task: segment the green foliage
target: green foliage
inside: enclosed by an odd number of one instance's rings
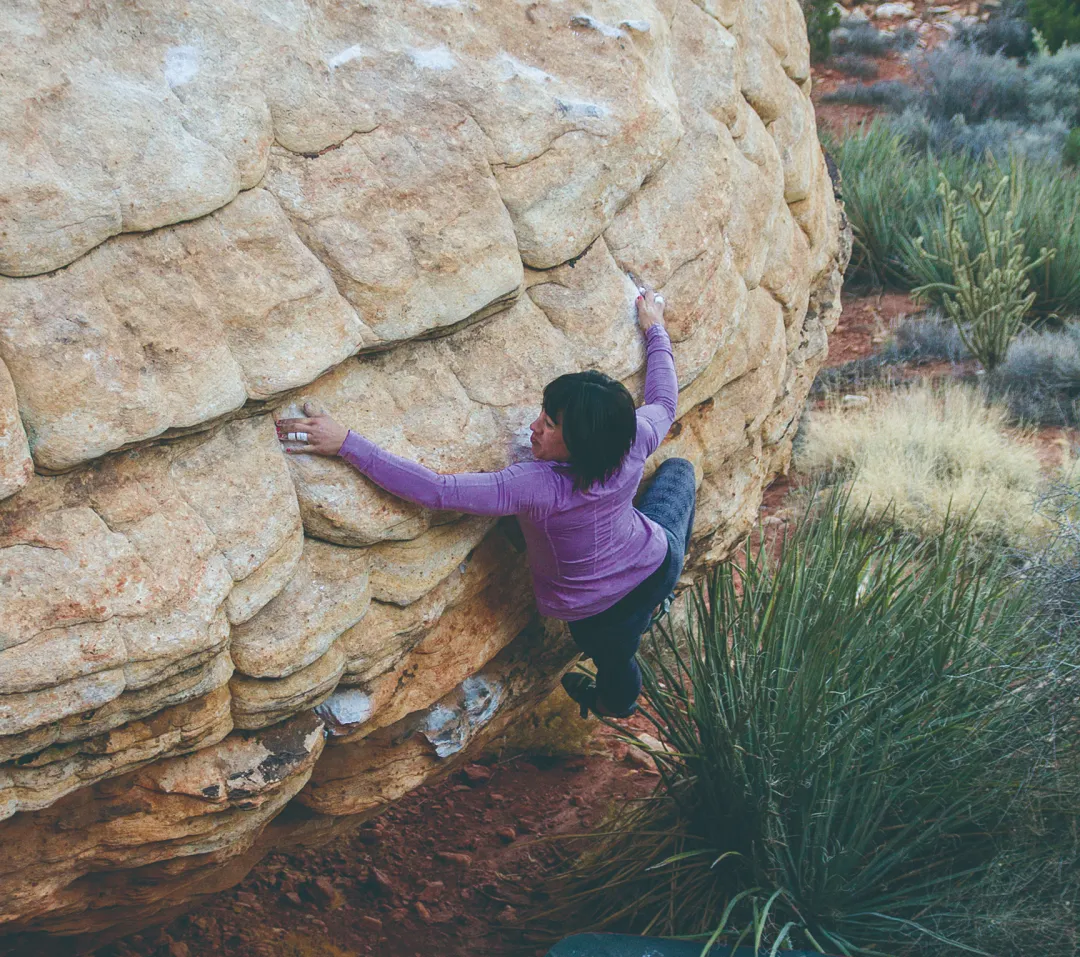
[[[922,236],[916,240],[917,251],[923,256],[952,274],[952,282],[936,281],[912,289],[914,297],[930,299],[940,296],[966,347],[990,371],[1002,361],[1036,298],[1036,293],[1029,291],[1029,274],[1054,257],[1056,250],[1043,249],[1035,260],[1028,259],[1017,223],[1020,178],[1014,172],[1012,176],[1003,177],[987,196],[980,181],[965,187],[965,196],[975,214],[981,243],[980,252],[973,254],[960,226],[965,214],[965,204],[943,174],[937,189],[942,201],[944,225],[942,255],[925,249]],[[1010,193],[1007,208],[1001,210],[1000,202],[1007,187]]]
[[[1028,18],[1033,27],[1044,38],[1048,48],[1055,51],[1066,44],[1080,44],[1080,0],[1027,0]]]
[[[827,59],[831,52],[830,32],[839,25],[841,17],[833,0],[801,0],[806,21],[807,33],[809,41],[811,61],[816,63]]]
[[[562,688],[558,687],[549,696],[510,725],[505,732],[488,746],[489,751],[532,754],[554,757],[574,756],[589,753],[594,747],[594,738],[600,724],[595,718],[581,719],[579,705],[570,698]]]
[[[1062,158],[1065,165],[1071,167],[1080,167],[1080,127],[1074,127],[1070,132],[1065,142],[1062,152]]]
[[[909,148],[902,137],[880,121],[875,121],[856,133],[834,144],[827,144],[842,173],[845,209],[853,231],[854,244],[847,276],[849,281],[875,286],[906,287],[907,280],[902,261],[902,240],[916,235],[919,214],[925,206],[924,166],[929,162]]]
[[[1017,176],[1020,184],[1016,220],[1029,261],[1037,258],[1042,247],[1057,249],[1057,255],[1028,277],[1036,297],[1032,311],[1037,315],[1080,315],[1080,176],[1064,174],[1058,167],[1011,159],[1005,163],[959,155],[934,156],[909,144],[899,132],[879,119],[842,140],[828,145],[843,176],[845,208],[854,233],[854,248],[847,276],[849,283],[905,289],[936,283],[953,283],[956,279],[947,266],[921,257],[914,243],[922,235],[927,249],[941,255],[938,238],[945,235],[943,211],[937,189],[942,173],[953,184],[983,182],[985,191],[995,185],[1003,175]],[[973,216],[959,224],[973,256],[981,252],[981,239]]]
[[[764,549],[718,568],[697,594],[684,644],[654,631],[652,642],[667,644],[675,665],[645,672],[645,694],[667,752],[657,754],[663,782],[652,799],[627,806],[590,842],[572,870],[551,889],[562,924],[588,913],[590,926],[752,943],[773,956],[780,947],[809,947],[836,954],[941,954],[973,949],[993,953],[1073,954],[1078,944],[1076,915],[1078,774],[1075,695],[1059,685],[1071,673],[1040,645],[1046,636],[1032,622],[1030,593],[1001,562],[975,559],[965,528],[954,525],[930,542],[895,535],[864,519],[835,494],[817,506],[780,545],[774,561]]]
[[[942,155],[950,153],[981,161],[989,152],[1003,162],[1013,155],[1044,162],[1057,162],[1070,129],[1080,125],[1080,46],[1066,47],[1052,55],[1045,52],[1030,58],[1026,67],[1000,53],[994,44],[1008,39],[991,31],[989,23],[972,27],[965,40],[937,46],[915,62],[914,82],[886,80],[869,84],[847,83],[822,97],[822,101],[872,106],[898,114],[889,121],[913,147]],[[1017,26],[1021,22],[1010,16],[999,19]]]

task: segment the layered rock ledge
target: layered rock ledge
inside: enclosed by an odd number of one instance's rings
[[[635,276],[664,292],[680,382],[679,419],[649,467],[675,454],[693,461],[701,487],[689,574],[726,556],[752,525],[766,480],[786,466],[800,410],[836,319],[850,238],[816,134],[804,21],[797,0],[419,0],[415,3],[192,0],[168,5],[21,0],[5,10],[0,36],[0,721],[0,952],[59,937],[70,953],[163,918],[240,879],[269,848],[330,839],[451,766],[550,690],[575,654],[562,626],[536,616],[516,523],[428,511],[389,496],[339,461],[281,454],[271,417],[310,399],[388,448],[441,471],[491,470],[528,456],[527,429],[546,381],[568,370],[599,368],[641,394],[644,351],[634,318]]]

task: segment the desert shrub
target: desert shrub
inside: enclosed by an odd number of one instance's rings
[[[878,66],[872,58],[857,53],[846,53],[833,58],[832,65],[837,71],[849,76],[853,76],[863,80],[872,79],[877,77],[879,70]]]
[[[894,35],[877,29],[867,21],[853,23],[844,22],[832,32],[832,49],[839,54],[854,54],[869,57],[882,57],[892,50],[895,42]]]
[[[946,317],[934,311],[911,316],[904,316],[897,325],[884,351],[884,355],[891,362],[923,363],[938,361],[958,362],[968,357],[969,353],[955,324]]]
[[[1065,317],[1080,314],[1080,178],[1063,174],[1053,167],[1011,159],[1004,167],[992,162],[963,161],[940,165],[952,183],[967,182],[970,186],[980,181],[989,187],[1007,173],[1016,184],[1015,221],[1024,255],[1030,261],[1039,258],[1043,249],[1055,249],[1055,256],[1029,275],[1031,290],[1035,295],[1031,310],[1039,317],[1055,314]],[[911,286],[931,287],[935,284],[956,284],[956,272],[945,261],[947,228],[942,204],[923,205],[916,217],[917,223],[912,233],[899,238],[901,269]],[[978,255],[985,247],[975,217],[968,217],[958,225],[963,239],[968,244],[972,255]],[[926,248],[939,257],[937,262],[921,254],[910,236],[922,237]],[[932,301],[941,305],[941,299],[928,289]]]
[[[916,30],[910,26],[905,25],[896,29],[893,33],[893,50],[896,52],[904,52],[912,50],[917,47],[919,40],[919,36]]]
[[[1062,649],[1049,656],[1032,621],[1030,593],[999,560],[985,560],[974,550],[964,526],[953,525],[927,543],[888,532],[835,494],[810,512],[780,544],[774,562],[764,548],[719,567],[697,593],[684,649],[673,645],[674,667],[645,671],[645,696],[666,751],[656,754],[663,782],[651,799],[626,806],[585,848],[572,870],[551,888],[563,923],[584,917],[594,927],[752,943],[763,954],[794,946],[840,954],[935,955],[960,952],[1073,954],[1078,943],[1074,901],[1078,886],[1076,701],[1060,689]],[[662,629],[651,640],[669,641]]]
[[[840,24],[841,15],[833,0],[801,0],[810,48],[810,57],[813,62],[819,62],[828,58],[831,51],[830,32]]]
[[[947,45],[929,52],[919,79],[925,95],[918,101],[924,113],[932,119],[950,119],[961,114],[969,124],[989,119],[1026,119],[1029,110],[1028,80],[1023,68],[1014,61],[998,54],[987,55],[964,47]]]
[[[1065,44],[1080,44],[1080,2],[1076,0],[1027,0],[1028,17],[1032,25],[1045,39],[1051,50],[1056,50]]]
[[[915,80],[910,84],[897,81],[845,84],[822,99],[828,102],[870,106],[900,114],[891,121],[914,148],[953,153],[980,160],[990,152],[1002,163],[1012,155],[1021,155],[1033,160],[1057,161],[1072,127],[1080,125],[1080,47],[1066,48],[1056,54],[1035,56],[1026,68],[998,53],[986,53],[966,43],[952,43],[937,47],[917,62]]]
[[[967,357],[968,353],[953,322],[938,313],[932,311],[914,316],[903,316],[893,330],[888,341],[880,352],[835,366],[827,366],[819,370],[810,390],[810,396],[820,397],[867,387],[883,388],[895,384],[892,368],[900,364],[919,364],[937,361],[957,362]]]
[[[867,21],[841,20],[839,27],[832,31],[831,40],[833,53],[879,58],[891,52],[902,52],[912,49],[918,43],[918,34],[911,28],[904,26],[892,32],[879,30]]]
[[[1035,554],[1026,556],[1017,575],[1033,585],[1033,592],[1037,600],[1037,624],[1054,644],[1068,642],[1080,633],[1080,460],[1076,460],[1068,469],[1065,480],[1049,489],[1039,506],[1052,522],[1052,531],[1046,547]],[[1072,683],[1066,682],[1066,691]]]
[[[908,107],[917,96],[916,91],[905,82],[894,80],[883,80],[868,84],[859,82],[842,84],[835,90],[822,96],[822,102],[848,105],[867,106],[892,110],[899,112]]]
[[[1046,533],[1046,522],[1035,510],[1044,482],[1037,451],[1010,434],[1006,410],[987,404],[976,390],[954,385],[938,389],[922,384],[904,390],[874,395],[870,406],[847,408],[837,404],[811,413],[806,426],[806,438],[795,459],[796,469],[821,481],[845,485],[855,506],[866,508],[869,515],[918,535],[940,534],[951,516],[970,521],[973,533],[987,542],[1025,546]]]
[[[891,121],[892,129],[903,136],[908,145],[918,151],[938,155],[954,155],[977,161],[991,155],[998,163],[1008,163],[1010,156],[1022,156],[1027,160],[1042,163],[1055,163],[1061,155],[1067,134],[1066,124],[1058,120],[1032,125],[1026,122],[992,119],[970,125],[961,114],[949,119],[931,118],[916,108],[909,108]]]
[[[585,754],[591,750],[598,723],[592,716],[583,721],[580,717],[579,706],[559,686],[536,707],[521,716],[499,737],[489,744],[489,751],[536,754],[551,757],[562,757]]]
[[[1038,259],[1028,259],[1016,224],[1018,200],[1019,178],[1014,170],[1012,176],[1002,178],[995,187],[984,194],[983,182],[967,185],[964,190],[966,205],[943,174],[938,188],[943,210],[943,233],[938,245],[941,253],[924,248],[921,237],[916,240],[918,252],[936,268],[951,273],[951,281],[935,279],[912,290],[916,298],[941,298],[965,345],[988,371],[1000,364],[1037,296],[1029,290],[1029,274],[1054,257],[1056,250],[1041,249]],[[962,224],[969,207],[978,228],[981,249],[975,254],[963,234]]]
[[[1062,159],[1065,165],[1071,167],[1080,167],[1080,127],[1075,127],[1069,132],[1062,150]]]
[[[1009,58],[1024,59],[1035,52],[1031,26],[1026,17],[1026,0],[1008,1],[992,12],[987,22],[970,25],[963,23],[958,24],[953,39],[955,43],[972,48],[986,54],[1001,54]]]
[[[888,388],[895,384],[892,367],[893,363],[889,362],[883,354],[879,353],[849,361],[840,365],[822,367],[817,374],[810,388],[809,397],[816,398],[835,396],[869,388]],[[806,436],[806,426],[808,411],[803,413],[796,436],[795,447],[801,448]]]
[[[1053,55],[1043,55],[1032,60],[1027,70],[1029,79],[1031,104],[1028,112],[1036,122],[1057,121],[1070,128],[1080,125],[1080,46],[1066,48]]]
[[[1024,334],[1014,341],[1004,361],[987,377],[986,388],[992,396],[1003,401],[1015,419],[1025,424],[1054,426],[1080,425],[1080,326],[1074,323],[1061,330]]]

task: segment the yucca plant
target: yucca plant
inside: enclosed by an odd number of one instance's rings
[[[845,208],[854,232],[854,248],[846,279],[855,284],[904,289],[939,282],[954,283],[954,272],[921,256],[914,243],[922,235],[929,250],[940,255],[944,251],[940,239],[945,235],[942,206],[936,191],[943,173],[952,185],[980,182],[989,190],[1005,175],[1018,177],[1021,185],[1016,218],[1028,260],[1037,259],[1042,248],[1055,248],[1058,254],[1028,276],[1036,297],[1031,310],[1036,316],[1080,314],[1080,174],[1064,172],[1055,164],[1042,165],[1017,159],[1005,164],[963,155],[936,156],[909,145],[902,134],[883,120],[876,120],[840,140],[826,142],[842,173]],[[982,241],[974,219],[965,217],[960,229],[974,256],[982,250]]]
[[[1075,703],[1062,716],[1058,658],[1041,647],[1027,588],[1008,567],[969,548],[967,527],[954,523],[932,542],[897,535],[850,508],[840,492],[816,498],[809,514],[780,544],[773,560],[767,546],[718,567],[696,593],[683,639],[664,627],[653,632],[655,665],[645,671],[645,695],[665,750],[656,753],[662,781],[653,797],[621,808],[551,889],[560,923],[696,938],[706,951],[716,939],[751,944],[765,954],[800,946],[835,954],[998,953],[997,948],[1022,939],[1028,953],[1072,953],[1077,944],[1075,912],[1067,909],[1077,888],[1077,792]],[[1052,687],[1059,691],[1054,709],[1045,707]]]

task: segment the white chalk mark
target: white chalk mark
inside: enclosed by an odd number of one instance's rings
[[[458,63],[448,48],[445,45],[428,49],[419,49],[413,48],[407,51],[410,58],[415,65],[423,69],[438,70],[446,70],[453,69]]]
[[[360,689],[344,689],[336,692],[325,702],[316,707],[315,711],[331,728],[332,733],[344,733],[365,722],[371,717],[373,710],[372,698]]]
[[[354,60],[362,58],[367,55],[367,51],[361,45],[357,44],[344,49],[327,61],[328,67],[333,70]]]
[[[171,46],[166,52],[165,56],[164,73],[166,81],[171,88],[181,86],[193,80],[199,71],[199,49],[193,45]]]
[[[534,83],[541,84],[554,82],[554,77],[541,69],[524,63],[506,52],[502,52],[496,59],[502,68],[502,79],[507,80],[518,78],[526,79]]]
[[[570,18],[570,22],[572,26],[577,26],[595,30],[604,36],[611,38],[627,38],[626,32],[620,28],[612,26],[596,19],[586,14],[578,14]]]

